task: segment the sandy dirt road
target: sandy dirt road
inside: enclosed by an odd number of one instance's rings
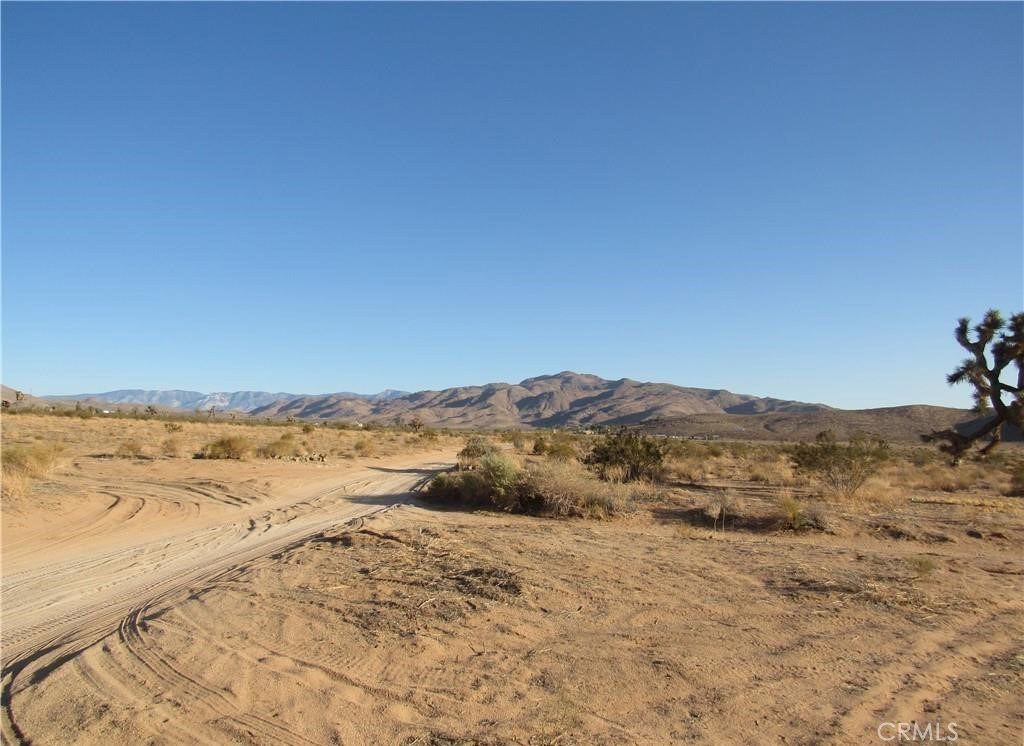
[[[137,626],[150,607],[168,599],[201,593],[204,586],[247,562],[285,550],[315,534],[381,512],[402,501],[446,463],[421,457],[355,468],[341,475],[309,481],[278,498],[247,501],[208,488],[205,500],[183,500],[176,494],[160,494],[159,489],[114,492],[110,503],[101,510],[70,516],[60,526],[44,525],[5,536],[2,584],[2,731],[4,743],[39,743],[19,719],[19,704],[32,699],[33,689],[60,667],[116,631],[118,644],[143,668],[154,669],[160,664],[151,660],[140,643]],[[267,718],[225,707],[224,718],[237,720],[239,728],[260,734],[264,742],[290,743],[293,739]],[[197,686],[192,676],[175,672],[164,683],[185,688]],[[186,742],[203,742],[196,734],[180,734]],[[188,492],[203,491],[191,483]]]

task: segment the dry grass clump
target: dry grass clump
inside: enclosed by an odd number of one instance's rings
[[[807,529],[827,530],[828,526],[824,516],[817,506],[811,505],[797,498],[787,491],[782,491],[778,497],[777,506],[780,523],[783,528],[795,531]]]
[[[361,437],[354,442],[353,449],[357,455],[365,457],[373,455],[376,449],[373,442],[369,439],[365,437]]]
[[[248,438],[240,435],[233,435],[218,439],[206,445],[194,455],[194,458],[207,459],[242,459],[252,451],[252,445]]]
[[[33,480],[44,477],[56,467],[65,448],[61,443],[47,442],[37,442],[30,445],[16,445],[4,449],[2,455],[2,493],[6,498],[25,494]]]
[[[141,443],[136,438],[128,438],[120,443],[114,454],[124,458],[137,458],[143,456],[144,449]]]
[[[293,433],[287,432],[281,435],[278,439],[257,448],[256,453],[260,458],[281,459],[286,459],[301,455],[302,449],[296,441]]]
[[[547,515],[592,518],[604,518],[633,511],[637,497],[644,491],[631,485],[598,479],[589,471],[574,461],[543,461],[528,468],[520,487],[520,500],[524,505],[533,506],[536,511]]]
[[[180,456],[182,452],[182,445],[180,439],[174,436],[170,436],[162,441],[160,448],[162,455],[171,458],[176,458]]]

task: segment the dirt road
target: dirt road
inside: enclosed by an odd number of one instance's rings
[[[50,674],[102,640],[106,654],[124,656],[162,680],[165,688],[202,686],[192,677],[181,674],[151,658],[140,639],[139,625],[148,608],[169,599],[200,594],[206,584],[257,558],[275,554],[319,532],[378,513],[401,501],[445,464],[424,461],[416,460],[354,469],[339,477],[308,482],[277,499],[248,499],[215,483],[192,482],[176,490],[163,484],[144,489],[111,490],[111,501],[100,509],[72,515],[59,526],[41,526],[5,536],[2,584],[2,729],[4,743],[40,743],[19,717],[19,707]],[[259,714],[235,710],[223,699],[222,716],[266,742],[289,743],[296,740]],[[129,679],[100,682],[100,686],[117,691],[132,689]],[[199,733],[182,733],[182,741],[202,743]],[[110,652],[112,640],[122,649]],[[216,702],[216,691],[207,696]]]

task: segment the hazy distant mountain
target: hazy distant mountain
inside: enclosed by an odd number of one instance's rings
[[[300,399],[302,395],[280,392],[246,391],[206,393],[180,390],[118,390],[106,392],[42,397],[49,400],[80,401],[100,401],[120,405],[148,405],[187,410],[207,410],[212,407],[220,411],[248,412],[254,409],[276,403]],[[361,400],[384,401],[407,393],[393,390],[387,390],[377,394],[365,395],[346,392],[332,395]]]
[[[527,379],[518,384],[498,383],[408,394],[386,399],[357,399],[341,394],[295,397],[255,409],[250,414],[257,416],[386,421],[416,416],[428,425],[443,427],[481,427],[626,425],[653,419],[700,413],[812,412],[829,408],[823,405],[736,394],[727,391],[683,387],[661,383],[647,383],[624,379],[610,381],[596,376],[566,372]]]
[[[920,442],[920,434],[953,427],[968,427],[977,416],[968,410],[925,405],[910,405],[884,408],[856,410],[823,409],[809,412],[776,411],[753,414],[712,413],[650,420],[640,425],[640,429],[649,433],[690,437],[710,436],[734,440],[812,440],[820,431],[831,430],[842,440],[859,432],[877,435],[891,441]],[[1006,440],[1020,440],[1019,436],[1007,433]]]

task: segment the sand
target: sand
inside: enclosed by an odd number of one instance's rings
[[[1024,515],[1020,501],[996,496],[924,494],[897,507],[833,509],[831,533],[709,528],[702,489],[673,489],[626,518],[609,521],[563,520],[434,509],[408,492],[453,456],[440,450],[330,464],[82,459],[4,516],[2,621],[5,743],[70,744],[882,744],[877,728],[884,723],[955,724],[959,744],[1017,744],[1022,726]],[[770,505],[770,489],[731,483],[747,516]]]

